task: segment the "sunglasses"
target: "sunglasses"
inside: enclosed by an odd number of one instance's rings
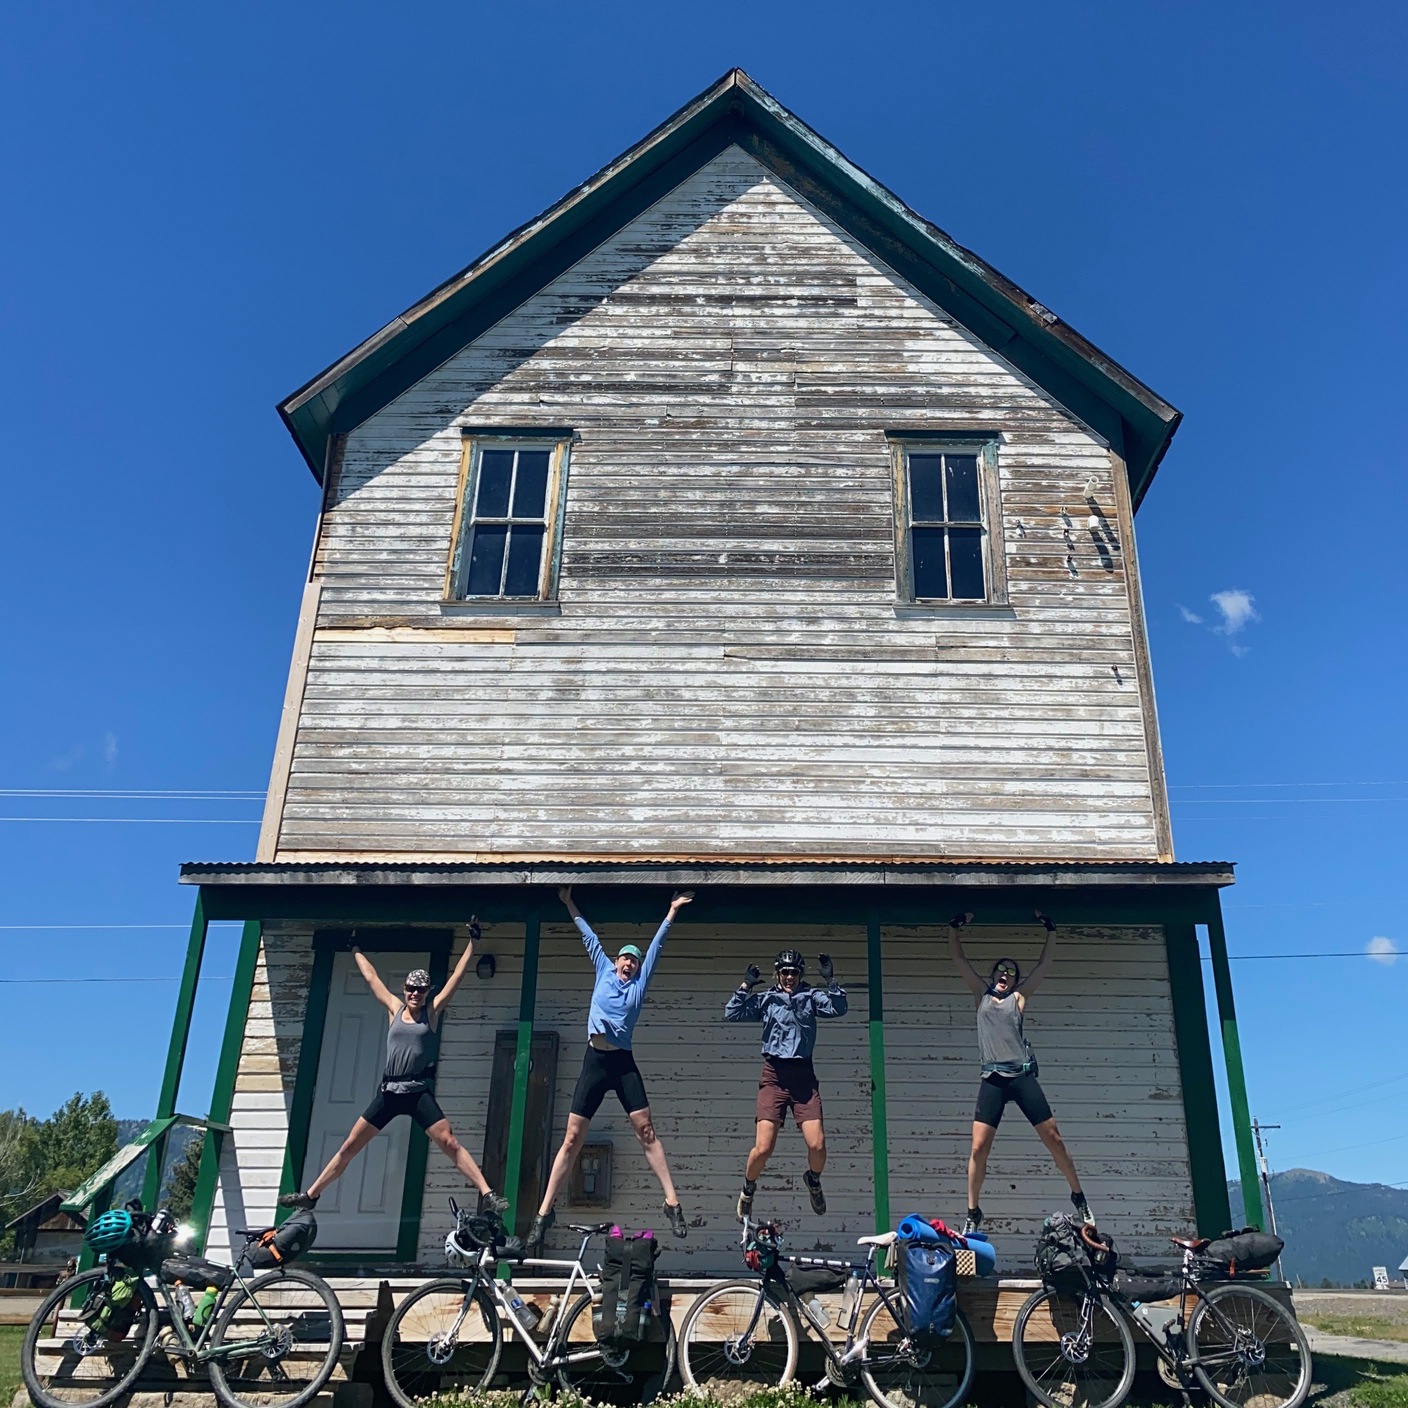
[[[1003,966],[995,969],[995,976],[1000,977],[1015,977],[1018,971],[1014,968]]]
[[[429,987],[406,985],[403,990],[406,994],[412,994],[417,993],[422,994],[426,993],[430,990]]]

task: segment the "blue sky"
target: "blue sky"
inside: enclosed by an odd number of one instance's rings
[[[1240,862],[1227,911],[1234,954],[1362,953],[1376,937],[1408,950],[1403,858],[1408,777],[1404,729],[1404,433],[1405,11],[1390,5],[1157,4],[560,6],[78,5],[13,10],[0,60],[3,307],[5,688],[0,693],[0,1099],[45,1114],[76,1088],[105,1087],[121,1115],[144,1115],[155,1098],[191,899],[174,881],[180,860],[252,857],[259,805],[235,796],[78,796],[79,791],[258,793],[266,779],[316,504],[313,482],[273,412],[275,401],[615,155],[735,63],[911,204],[1013,278],[1182,409],[1188,417],[1137,522],[1179,856]],[[1273,1163],[1408,1183],[1408,957],[1238,961],[1235,972],[1253,1108],[1277,1133]],[[204,1110],[234,949],[232,929],[215,931],[183,1107]],[[81,975],[143,982],[38,983]]]

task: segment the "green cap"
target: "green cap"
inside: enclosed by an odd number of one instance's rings
[[[627,944],[619,950],[618,957],[630,956],[635,958],[640,963],[643,959],[643,955],[641,950],[634,944]]]

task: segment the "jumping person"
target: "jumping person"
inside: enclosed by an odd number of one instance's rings
[[[977,1231],[984,1217],[979,1202],[992,1143],[1007,1102],[1016,1103],[1050,1153],[1056,1166],[1067,1180],[1076,1212],[1088,1224],[1094,1223],[1074,1164],[1038,1080],[1038,1064],[1022,1028],[1027,997],[1046,976],[1053,962],[1056,925],[1039,910],[1035,914],[1047,932],[1041,956],[1029,976],[1023,980],[1018,964],[1010,958],[999,958],[986,979],[968,961],[961,943],[962,928],[974,917],[968,912],[950,919],[950,949],[961,975],[976,997],[978,1043],[982,1069],[972,1131],[972,1145],[968,1169],[968,1209],[965,1231]]]
[[[746,1161],[744,1183],[736,1204],[740,1221],[751,1214],[756,1184],[773,1151],[781,1124],[790,1109],[800,1129],[807,1149],[808,1166],[804,1176],[812,1210],[819,1215],[826,1213],[826,1202],[820,1179],[827,1160],[821,1096],[812,1059],[818,1018],[842,1017],[849,1010],[846,992],[834,982],[834,969],[829,954],[819,955],[820,974],[827,986],[823,989],[801,983],[806,963],[798,950],[786,949],[776,956],[774,986],[755,996],[751,989],[762,980],[759,968],[750,964],[745,981],[730,997],[724,1011],[725,1021],[760,1021],[763,1025],[763,1064],[758,1086],[755,1142]]]
[[[500,1214],[508,1208],[508,1199],[492,1191],[479,1166],[457,1140],[433,1093],[442,1015],[464,977],[480,932],[479,925],[471,920],[471,936],[460,959],[439,992],[431,998],[432,978],[423,968],[411,971],[406,977],[401,1001],[384,985],[375,967],[357,945],[352,947],[353,958],[374,996],[389,1013],[386,1062],[377,1093],[330,1162],[306,1191],[286,1194],[277,1199],[281,1206],[312,1209],[323,1191],[344,1173],[354,1157],[380,1133],[391,1120],[404,1113],[419,1125],[480,1193],[480,1211]]]
[[[632,1036],[665,941],[678,910],[693,899],[692,891],[677,892],[645,956],[634,943],[623,945],[614,961],[608,958],[594,932],[573,902],[570,885],[557,892],[578,929],[596,972],[589,1013],[588,1044],[570,1108],[565,1138],[554,1161],[543,1197],[525,1242],[536,1245],[555,1221],[553,1206],[557,1193],[578,1158],[591,1122],[607,1093],[615,1093],[627,1115],[648,1164],[664,1191],[663,1211],[675,1236],[684,1239],[688,1231],[663,1148],[654,1128],[642,1078],[632,1054]]]

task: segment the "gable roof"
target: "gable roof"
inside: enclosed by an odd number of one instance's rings
[[[740,69],[733,69],[600,172],[511,234],[287,398],[277,408],[320,482],[330,436],[355,429],[731,145],[741,147],[1112,444],[1126,461],[1135,505],[1143,498],[1182,414],[1016,285],[915,212],[776,101]]]

